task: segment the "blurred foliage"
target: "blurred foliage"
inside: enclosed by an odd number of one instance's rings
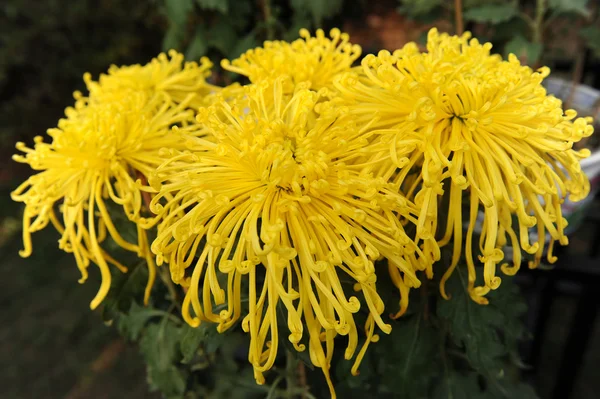
[[[581,29],[579,33],[580,35],[585,41],[590,49],[594,52],[596,56],[600,58],[600,20],[594,25],[590,25]]]
[[[184,52],[187,59],[197,59],[202,56],[208,56],[215,60],[223,58],[235,58],[248,49],[258,46],[266,39],[285,39],[290,40],[297,37],[300,28],[312,29],[323,26],[324,20],[338,15],[343,11],[344,0],[277,0],[162,0],[161,10],[170,23],[162,43],[163,51],[173,48]],[[347,4],[353,4],[354,8],[360,8],[362,2],[352,2],[347,0]]]
[[[30,141],[32,137],[55,125],[65,106],[72,103],[72,90],[83,89],[82,74],[87,71],[96,76],[111,64],[145,63],[161,50],[173,48],[183,52],[190,61],[207,55],[217,64],[214,78],[219,83],[228,83],[232,75],[220,73],[218,62],[222,57],[235,58],[248,49],[259,45],[266,39],[295,39],[300,28],[341,26],[350,20],[357,21],[357,26],[363,25],[365,15],[395,9],[411,18],[427,22],[443,19],[453,20],[453,2],[444,0],[390,0],[372,4],[365,0],[154,0],[138,2],[119,0],[80,0],[76,2],[65,0],[4,0],[0,7],[0,134],[3,139],[4,153],[11,152],[12,143],[17,140]],[[593,53],[600,56],[600,21],[587,0],[463,0],[465,23],[478,25],[477,35],[485,40],[491,40],[500,52],[513,52],[526,62],[534,64],[546,54],[546,40],[552,40],[542,33],[550,26],[563,19],[571,29],[581,28],[578,36]]]
[[[463,18],[469,29],[475,30],[479,39],[490,41],[506,55],[513,53],[523,61],[531,65],[537,65],[544,56],[550,40],[554,40],[550,27],[562,21],[568,28],[577,31],[584,47],[599,53],[600,19],[593,16],[591,0],[463,0]],[[400,4],[397,11],[411,18],[426,22],[430,22],[444,18],[454,21],[454,1],[436,0],[398,0]]]
[[[161,30],[158,25],[161,21],[152,1],[133,2],[124,0],[44,0],[3,0],[0,4],[0,131],[4,146],[12,147],[15,140],[30,140],[33,136],[44,133],[47,128],[55,126],[65,107],[73,103],[72,91],[83,88],[82,74],[88,70],[95,75],[107,69],[110,63],[126,63],[145,62],[160,50]]]
[[[408,314],[394,322],[391,335],[381,334],[379,342],[372,343],[360,367],[360,374],[354,377],[350,373],[352,362],[342,358],[339,350],[335,353],[331,368],[335,386],[339,397],[418,398],[536,398],[534,391],[517,379],[521,363],[517,354],[517,344],[527,336],[521,321],[526,309],[518,289],[510,277],[505,277],[499,289],[490,294],[490,306],[480,306],[469,298],[466,285],[466,269],[453,274],[447,286],[453,300],[445,301],[438,295],[437,282],[428,282],[425,297],[422,290],[412,290]],[[254,382],[252,369],[247,360],[248,337],[238,325],[222,334],[217,333],[215,324],[203,323],[197,328],[190,327],[180,319],[178,307],[165,285],[156,284],[152,297],[154,302],[147,308],[137,304],[142,297],[146,275],[145,267],[141,265],[130,274],[118,276],[105,303],[105,319],[116,324],[118,329],[127,339],[138,342],[140,350],[147,363],[148,380],[152,388],[160,390],[165,398],[255,398],[296,398],[301,392],[316,398],[328,397],[328,390],[320,369],[314,369],[306,353],[298,353],[283,345],[273,369],[266,375],[267,383],[261,387]],[[390,305],[397,300],[396,293],[382,281],[384,298]],[[305,387],[298,375],[299,366],[310,383]],[[340,336],[336,340],[339,346],[345,345],[345,338]],[[287,338],[282,333],[282,345]]]
[[[465,20],[492,24],[494,25],[499,23],[509,21],[517,15],[518,11],[514,5],[509,3],[510,4],[486,4],[479,6],[469,8],[465,11],[464,16]]]
[[[43,134],[47,128],[55,126],[65,107],[73,103],[72,91],[84,89],[82,74],[87,71],[96,76],[111,64],[145,63],[161,51],[173,48],[183,52],[190,61],[206,55],[216,62],[216,80],[220,79],[217,61],[224,57],[232,58],[270,38],[296,38],[301,27],[314,28],[323,24],[325,19],[334,17],[342,11],[344,0],[284,0],[280,1],[230,0],[153,0],[143,1],[109,0],[5,0],[0,3],[0,127],[0,134],[3,140],[3,153],[11,153],[14,141],[30,141],[33,136]],[[360,12],[355,1],[346,0],[346,4],[353,4],[352,12]]]

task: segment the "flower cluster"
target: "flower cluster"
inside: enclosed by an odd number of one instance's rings
[[[333,82],[336,75],[348,71],[361,54],[361,46],[350,44],[349,35],[333,28],[330,33],[331,39],[327,38],[322,30],[316,31],[316,37],[312,37],[306,29],[301,29],[300,34],[301,38],[291,43],[280,41],[266,41],[263,47],[249,50],[239,58],[232,61],[226,60],[221,61],[222,67],[228,70],[245,76],[253,83],[268,81],[272,82],[284,75],[290,78],[289,85],[285,88],[292,89],[301,83],[316,91],[323,89],[333,89]]]
[[[134,252],[146,260],[149,270],[149,278],[145,299],[147,303],[155,276],[154,263],[145,231],[136,223],[137,242],[133,243],[124,239],[113,222],[114,218],[120,215],[135,223],[140,219],[144,193],[150,190],[142,184],[162,161],[158,154],[162,148],[184,149],[188,135],[194,135],[197,130],[191,104],[199,102],[208,90],[205,81],[207,64],[187,63],[182,67],[183,56],[172,52],[170,61],[163,53],[146,66],[112,67],[108,75],[102,75],[99,82],[92,81],[87,73],[84,78],[90,92],[89,98],[76,91],[75,107],[66,108],[66,118],[60,120],[58,127],[47,132],[53,141],[46,143],[41,136],[36,137],[33,150],[18,142],[17,148],[26,154],[13,156],[16,161],[26,163],[39,173],[32,176],[12,193],[13,200],[25,203],[23,225],[24,257],[32,252],[31,233],[42,229],[51,222],[61,234],[60,249],[73,253],[82,276],[81,284],[87,279],[90,262],[95,263],[101,271],[102,281],[100,289],[90,306],[95,309],[108,293],[111,282],[110,264],[124,272],[128,269],[100,246],[107,236],[123,249]],[[116,205],[121,211],[111,212],[108,205]]]
[[[109,263],[126,270],[99,245],[108,236],[125,249],[146,258],[150,272],[146,301],[154,278],[154,262],[169,268],[172,281],[183,287],[182,317],[191,327],[209,321],[220,333],[239,323],[251,339],[247,356],[259,384],[276,360],[282,326],[296,351],[308,350],[312,364],[322,369],[334,396],[329,370],[337,335],[346,337],[345,359],[354,361],[354,375],[370,343],[378,341],[376,330],[391,333],[378,284],[387,279],[399,289],[397,318],[407,309],[410,289],[419,287],[424,279],[440,276],[440,294],[447,299],[444,283],[462,260],[468,267],[470,296],[478,303],[487,304],[486,294],[500,285],[497,264],[505,275],[515,274],[522,261],[522,251],[533,255],[529,267],[535,267],[545,253],[551,262],[553,243],[568,244],[560,205],[567,195],[574,201],[586,197],[590,185],[578,162],[590,152],[572,150],[573,144],[592,133],[589,119],[579,118],[540,86],[549,69],[533,71],[511,55],[507,61],[490,53],[491,45],[430,30],[426,53],[411,42],[400,50],[365,56],[358,67],[352,67],[362,51],[346,35],[334,28],[328,38],[320,29],[314,38],[304,29],[296,42],[268,42],[221,66],[249,78],[250,85],[221,88],[207,84],[209,62],[184,64],[181,54],[162,55],[147,65],[111,69],[96,82],[86,75],[89,98],[76,93],[76,104],[50,133],[50,145],[37,138],[34,150],[18,144],[25,155],[14,158],[40,171],[12,193],[15,200],[25,202],[23,256],[31,252],[30,234],[52,222],[62,235],[60,247],[74,255],[85,279],[90,261],[99,265],[104,282],[91,307],[100,304],[110,286]],[[138,230],[137,244],[122,239],[106,202],[112,202]],[[448,266],[440,261],[443,248],[449,247],[452,259]],[[504,246],[513,248],[512,265],[504,261]],[[149,246],[146,229],[156,229],[156,239]],[[360,310],[366,317],[365,325],[357,325],[355,317]],[[473,239],[479,239],[479,258],[474,260]],[[538,239],[531,243],[530,234],[535,229]]]
[[[579,164],[580,159],[589,156],[589,150],[573,151],[573,144],[594,132],[589,118],[577,118],[574,110],[563,111],[561,101],[547,94],[541,83],[550,71],[545,67],[535,72],[520,63],[513,54],[505,62],[499,55],[490,55],[491,43],[481,44],[467,33],[460,37],[440,34],[433,28],[428,35],[427,52],[421,52],[413,42],[391,54],[386,51],[365,57],[361,63],[362,68],[337,79],[334,86],[342,93],[340,103],[348,107],[361,123],[370,125],[369,132],[390,143],[389,154],[392,163],[384,164],[374,173],[384,176],[395,174],[392,179],[420,209],[417,226],[418,236],[424,239],[441,232],[440,247],[453,242],[453,258],[441,281],[441,294],[446,297],[444,284],[460,260],[463,249],[469,273],[469,290],[473,300],[486,304],[485,294],[499,286],[501,280],[496,274],[496,265],[504,260],[503,248],[508,242],[514,251],[512,266],[507,263],[500,265],[503,273],[513,276],[520,267],[523,251],[535,256],[529,267],[536,267],[544,253],[546,231],[550,236],[548,259],[553,262],[552,250],[555,240],[565,245],[569,242],[564,234],[566,222],[561,213],[561,204],[569,193],[571,200],[578,201],[589,193],[589,183]],[[476,273],[472,244],[480,208],[484,211],[481,227],[479,260],[483,265],[483,284],[475,287]],[[537,242],[531,243],[529,230],[537,228]],[[463,231],[463,211],[467,216],[467,232]],[[438,233],[438,222],[445,223],[445,230]],[[463,198],[468,198],[467,205],[463,210]]]
[[[165,215],[152,248],[161,261],[169,262],[173,281],[189,287],[183,305],[183,317],[191,326],[207,320],[216,323],[220,332],[229,328],[242,314],[241,297],[248,298],[249,309],[241,324],[251,337],[249,359],[254,366],[257,381],[263,381],[262,373],[273,365],[279,340],[277,306],[286,307],[290,342],[299,350],[304,350],[303,338],[305,327],[309,336],[309,351],[315,365],[323,368],[326,375],[335,335],[348,335],[347,360],[353,357],[359,336],[352,316],[364,305],[369,309],[366,346],[372,338],[375,325],[388,334],[391,328],[381,317],[384,307],[376,287],[375,261],[384,256],[409,285],[415,287],[420,284],[415,272],[434,261],[404,231],[402,220],[416,219],[417,209],[399,193],[389,181],[366,171],[365,165],[379,161],[372,156],[380,151],[377,143],[370,145],[368,137],[345,109],[320,102],[319,93],[306,89],[297,90],[289,99],[282,92],[288,78],[282,77],[272,83],[264,82],[244,88],[246,109],[221,100],[199,112],[198,119],[206,128],[211,139],[196,143],[194,151],[174,151],[172,158],[161,165],[149,181],[161,190],[153,199],[151,210]],[[363,297],[362,303],[356,296],[348,297],[341,282],[345,276]],[[242,278],[248,278],[247,292],[242,294]],[[227,276],[226,286],[222,287],[218,275]],[[225,306],[218,314],[212,313],[215,306]],[[324,353],[321,340],[327,341]],[[264,98],[273,98],[267,106]],[[194,270],[188,275],[185,270],[190,267]],[[431,239],[428,248],[436,245]]]

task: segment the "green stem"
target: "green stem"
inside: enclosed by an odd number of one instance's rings
[[[249,383],[241,379],[236,377],[229,374],[221,373],[215,373],[216,377],[223,380],[227,380],[233,384],[256,391],[269,393],[270,389],[268,386],[263,385],[259,385],[255,383]]]
[[[297,384],[303,391],[303,393],[301,393],[301,399],[310,399],[307,385],[306,376],[306,372],[303,361],[299,361],[298,363],[297,361],[297,378],[298,384]]]
[[[446,350],[446,343],[448,331],[448,327],[444,324],[440,330],[441,332],[440,348],[443,368],[444,370],[444,376],[448,389],[448,399],[454,399],[452,394],[449,368]]]
[[[296,385],[295,379],[296,373],[296,365],[292,355],[290,351],[286,351],[286,368],[285,372],[287,396],[289,398],[293,398],[291,393],[293,389]]]
[[[273,383],[266,397],[266,399],[276,398],[276,392],[278,384],[280,383],[283,378],[281,375],[277,377]]]
[[[422,310],[423,320],[427,322],[428,321],[429,321],[430,310],[429,303],[429,295],[428,290],[427,281],[424,281],[421,286],[420,291],[421,298],[422,302]]]
[[[462,12],[463,7],[462,2],[462,0],[454,0],[455,16],[455,30],[457,35],[462,35],[464,31],[464,22]]]
[[[169,277],[167,268],[163,266],[158,268],[159,270],[159,275],[161,279],[165,285],[169,293],[172,303],[177,307],[180,312],[181,310],[181,305],[178,298],[177,292],[175,286],[171,280],[170,275]]]
[[[299,395],[304,398],[307,399],[317,399],[316,397],[309,392],[308,392],[306,388],[294,388],[290,393],[292,396],[289,397],[294,397],[294,395]]]
[[[577,88],[578,84],[582,81],[585,63],[585,59],[586,53],[583,45],[579,37],[576,41],[577,54],[575,59],[571,84],[570,90],[569,94],[564,103],[564,108],[567,109],[571,108]]]
[[[265,24],[266,34],[266,40],[273,40],[275,36],[274,25],[272,15],[272,11],[271,7],[270,0],[260,0],[260,5],[262,10],[263,18]]]
[[[527,13],[523,12],[519,12],[519,16],[526,22],[528,26],[532,31],[532,33],[535,29],[535,22]]]
[[[541,44],[543,40],[543,35],[544,25],[543,21],[546,10],[546,0],[536,0],[536,7],[535,11],[536,13],[533,28],[533,42]]]
[[[178,324],[182,324],[182,320],[170,313],[162,310],[154,309],[156,310],[149,311],[148,314],[151,317],[155,316],[158,317],[162,317],[167,318],[174,322]]]

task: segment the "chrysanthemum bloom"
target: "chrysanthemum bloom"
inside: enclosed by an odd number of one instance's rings
[[[588,156],[589,150],[573,151],[572,144],[593,132],[589,119],[577,118],[574,110],[563,111],[561,101],[547,94],[541,83],[550,71],[544,67],[535,72],[520,63],[513,54],[505,61],[498,55],[490,55],[491,43],[481,44],[467,33],[460,37],[440,34],[433,28],[428,35],[427,52],[421,53],[413,42],[391,54],[385,51],[363,58],[361,72],[338,79],[336,86],[350,111],[361,123],[370,125],[369,132],[389,141],[392,163],[376,172],[384,176],[395,174],[395,181],[420,208],[418,235],[423,238],[436,234],[438,216],[447,222],[440,244],[444,245],[453,240],[453,259],[442,280],[441,291],[445,298],[444,284],[459,261],[463,248],[469,272],[469,290],[473,299],[486,304],[485,294],[499,286],[500,278],[496,276],[496,265],[504,259],[502,248],[509,242],[513,249],[513,265],[502,263],[501,268],[506,275],[515,274],[521,264],[522,250],[536,256],[530,267],[535,267],[543,256],[546,232],[551,236],[547,258],[553,262],[552,249],[555,240],[565,245],[568,241],[564,233],[566,222],[561,213],[561,204],[567,195],[574,201],[584,198],[589,190],[589,183],[579,164],[580,159]],[[476,271],[472,246],[474,229],[479,210],[483,209],[484,218],[479,243],[484,285],[475,287]],[[469,202],[467,230],[463,235],[463,198]],[[537,242],[530,243],[530,229],[537,227]],[[447,196],[444,207],[438,210],[441,195]],[[513,215],[519,222],[513,225]]]
[[[288,86],[284,88],[286,93],[291,92],[300,84],[308,84],[310,89],[316,91],[323,89],[333,89],[333,79],[340,73],[349,71],[353,63],[361,54],[361,46],[350,44],[349,35],[333,28],[330,33],[331,38],[327,38],[323,30],[317,30],[315,38],[311,36],[307,29],[301,29],[300,34],[301,38],[291,43],[280,41],[266,41],[262,47],[249,50],[238,58],[232,61],[225,60],[221,62],[222,67],[230,71],[246,76],[253,83],[264,81],[272,82],[276,79],[284,75],[290,78]]]
[[[220,90],[220,88],[207,83],[205,79],[210,76],[212,64],[208,58],[204,57],[200,60],[200,64],[193,62],[184,62],[184,56],[172,49],[167,55],[162,53],[145,65],[118,66],[112,65],[109,69],[107,74],[101,74],[98,81],[93,81],[90,73],[84,75],[85,82],[90,94],[90,102],[106,102],[118,101],[126,91],[145,92],[151,96],[156,93],[164,95],[171,101],[178,104],[185,100],[190,108],[196,109],[204,104],[205,97],[209,94]],[[192,93],[193,98],[189,98]]]
[[[110,287],[111,278],[110,263],[125,273],[126,268],[108,254],[100,245],[108,235],[120,246],[147,259],[149,271],[149,280],[145,297],[147,302],[155,274],[154,264],[145,231],[138,226],[138,243],[131,243],[123,238],[113,223],[113,215],[107,207],[107,202],[120,206],[129,220],[135,221],[141,215],[143,187],[137,177],[147,177],[161,161],[159,154],[160,148],[184,148],[185,142],[180,132],[171,130],[172,126],[180,126],[182,131],[194,121],[193,112],[186,109],[193,94],[175,105],[166,94],[128,93],[128,95],[103,104],[92,104],[80,110],[67,109],[67,118],[60,121],[57,129],[47,131],[53,141],[46,144],[41,136],[36,137],[34,149],[27,148],[24,143],[18,143],[17,148],[26,154],[13,156],[16,161],[26,163],[39,173],[32,176],[11,194],[15,201],[24,202],[23,231],[24,249],[19,253],[25,257],[32,253],[31,233],[43,229],[50,221],[62,235],[59,244],[61,249],[73,253],[82,275],[80,282],[84,282],[88,275],[87,269],[91,261],[99,267],[102,279],[101,287],[90,305],[93,310],[102,302]],[[61,209],[58,216],[56,208]]]
[[[174,281],[188,288],[183,304],[183,317],[193,327],[204,321],[216,322],[221,332],[233,325],[242,315],[242,302],[247,302],[249,309],[242,322],[243,329],[250,334],[249,360],[254,366],[256,381],[264,383],[263,373],[272,367],[278,350],[280,307],[287,309],[288,338],[298,351],[306,350],[302,340],[306,324],[310,357],[314,365],[322,368],[329,383],[329,367],[336,335],[349,336],[345,359],[352,359],[359,341],[353,315],[362,306],[367,306],[366,342],[356,358],[353,373],[357,368],[369,342],[376,340],[375,325],[388,334],[392,328],[382,320],[383,303],[377,292],[374,262],[384,255],[409,286],[420,286],[414,270],[432,262],[405,233],[399,218],[415,215],[414,205],[408,202],[384,179],[365,172],[365,160],[372,157],[367,136],[344,110],[319,101],[319,93],[306,89],[297,91],[291,97],[283,94],[284,79],[278,79],[271,85],[265,82],[247,87],[244,106],[222,101],[200,111],[198,118],[214,138],[201,144],[196,140],[196,152],[174,152],[172,159],[160,166],[149,182],[162,190],[152,201],[151,209],[164,217],[152,247],[158,262],[167,261]],[[363,300],[348,295],[342,286],[344,279],[362,294]],[[247,294],[242,292],[244,278],[248,288]]]

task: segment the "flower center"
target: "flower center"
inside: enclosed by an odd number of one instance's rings
[[[265,140],[264,146],[258,146],[257,151],[258,160],[264,172],[261,178],[264,182],[286,191],[292,191],[297,193],[306,191],[318,181],[328,179],[330,158],[319,146],[319,141],[314,136],[302,130],[294,131],[280,125],[275,129],[266,129],[266,137],[257,138],[259,142]]]

